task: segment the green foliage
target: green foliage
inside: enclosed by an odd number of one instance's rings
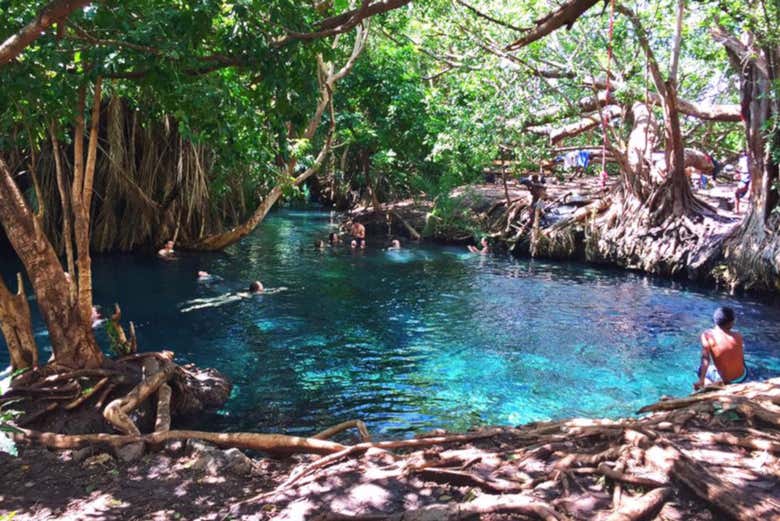
[[[0,407],[0,452],[5,452],[15,456],[18,453],[16,445],[10,434],[21,432],[15,426],[13,422],[21,413],[21,412],[12,408],[13,404],[19,402],[15,400],[4,402]],[[14,378],[27,371],[27,367],[13,372],[0,381],[0,396],[4,395],[10,388],[11,383]]]
[[[130,354],[129,346],[121,342],[119,332],[115,323],[111,320],[105,320],[105,328],[109,341],[109,351],[116,356],[122,356]]]
[[[441,194],[434,200],[434,208],[428,216],[425,227],[422,232],[423,236],[432,238],[475,237],[480,234],[480,228],[471,210],[465,202],[470,197],[468,192],[461,196],[452,197],[447,194]]]
[[[196,2],[133,0],[125,2],[98,2],[72,15],[59,36],[55,30],[43,35],[0,74],[0,150],[29,146],[29,141],[42,141],[52,119],[61,129],[73,124],[78,88],[104,75],[106,96],[122,96],[147,122],[171,115],[184,139],[207,144],[213,155],[209,190],[216,208],[224,197],[235,197],[236,186],[251,195],[265,193],[278,179],[281,163],[293,157],[303,166],[310,166],[324,139],[324,126],[312,140],[296,140],[312,113],[318,98],[317,55],[342,65],[351,50],[353,34],[276,46],[273,42],[290,31],[312,31],[320,18],[341,12],[354,3],[338,0],[317,11],[313,3],[288,0],[200,0]],[[336,130],[330,175],[361,193],[372,187],[383,199],[446,194],[454,187],[483,180],[482,170],[498,156],[499,145],[510,145],[514,149],[515,176],[537,171],[540,160],[554,157],[546,137],[529,132],[528,126],[569,123],[579,116],[578,102],[594,95],[589,83],[606,77],[608,12],[593,8],[567,31],[558,31],[510,55],[503,49],[519,35],[512,27],[526,28],[550,11],[550,2],[541,0],[522,2],[468,1],[475,9],[504,23],[497,24],[450,0],[431,0],[375,18],[366,50],[335,90]],[[678,92],[682,99],[712,103],[738,102],[736,76],[722,45],[714,44],[709,30],[716,22],[735,34],[750,29],[764,45],[778,44],[777,3],[727,2],[686,2]],[[614,96],[627,107],[654,91],[634,28],[623,15],[615,16],[611,69]],[[640,18],[658,63],[666,70],[672,48],[675,2],[627,2]],[[682,118],[687,145],[703,149],[722,159],[743,148],[741,126]],[[35,17],[44,2],[4,1],[0,37],[4,38]],[[601,144],[600,127],[567,140],[566,146]],[[621,117],[612,123],[616,135],[625,137],[632,123]],[[301,192],[288,185],[284,193],[295,197]],[[563,73],[555,77],[539,73],[543,70]]]

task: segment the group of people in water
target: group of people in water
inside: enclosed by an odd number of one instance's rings
[[[344,235],[337,232],[331,232],[328,234],[327,241],[320,239],[316,240],[314,245],[316,250],[324,250],[328,247],[336,247],[348,243],[350,248],[354,250],[364,250],[366,247],[366,230],[364,225],[358,222],[352,221],[348,221],[345,226],[347,231]],[[401,249],[401,244],[399,239],[393,239],[390,244],[386,249],[389,251]]]
[[[186,302],[180,311],[186,312],[209,307],[213,307],[263,294],[272,293],[285,290],[283,287],[267,290],[259,280],[253,280],[245,290],[231,292],[214,297],[194,299]],[[162,259],[169,260],[175,260],[174,240],[168,240],[161,249],[157,251],[157,256]],[[203,283],[210,283],[222,280],[218,275],[211,274],[203,270],[198,270],[196,274],[197,281]]]
[[[700,335],[701,357],[694,389],[699,389],[707,385],[739,383],[746,381],[748,374],[744,359],[744,344],[742,335],[733,329],[736,319],[733,309],[726,307],[719,307],[713,314],[714,327],[706,330]],[[228,293],[217,297],[188,300],[180,311],[186,312],[209,307],[213,307],[269,292],[258,279],[251,282],[246,290]],[[328,246],[335,247],[349,240],[350,249],[366,249],[366,231],[364,225],[356,222],[347,222],[348,235],[345,240],[339,233],[331,232],[328,236]],[[472,253],[485,255],[491,252],[487,237],[482,237],[479,246],[469,245],[468,250]],[[169,240],[157,253],[160,258],[171,259],[174,255],[174,240]],[[197,271],[198,282],[212,282],[221,278],[204,271]],[[399,239],[394,239],[387,250],[401,250],[401,245]],[[97,309],[93,307],[93,322],[98,323],[102,318]],[[326,247],[324,240],[318,240],[314,245],[318,250]],[[270,292],[282,291],[287,288],[274,288]]]

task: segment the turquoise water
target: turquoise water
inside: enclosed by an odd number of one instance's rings
[[[731,305],[738,313],[738,329],[745,334],[748,364],[760,378],[780,375],[780,308],[773,304],[692,288],[639,275],[584,266],[471,255],[460,248],[415,245],[399,252],[383,252],[384,238],[370,241],[366,252],[353,252],[345,248],[316,252],[311,245],[333,228],[330,215],[322,212],[285,210],[272,214],[251,237],[219,254],[184,254],[172,262],[139,256],[115,255],[95,258],[95,302],[104,306],[120,301],[126,318],[135,321],[142,350],[171,349],[180,360],[218,368],[232,378],[236,387],[226,408],[200,422],[200,427],[305,434],[347,419],[362,418],[379,436],[400,435],[433,428],[464,429],[480,424],[510,424],[573,416],[624,416],[663,395],[688,394],[698,362],[698,333],[710,324],[710,315],[717,305]],[[182,310],[245,286],[256,277],[270,288],[287,287],[287,291],[186,311]],[[195,274],[200,268],[223,278],[215,283],[197,282]],[[45,329],[37,326],[40,344],[46,343]]]

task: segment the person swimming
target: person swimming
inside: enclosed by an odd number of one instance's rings
[[[700,339],[702,347],[700,366],[698,372],[698,381],[694,383],[694,389],[698,389],[706,385],[714,383],[741,383],[747,379],[747,369],[744,362],[744,348],[742,335],[732,329],[735,322],[735,312],[729,307],[720,307],[713,313],[714,328],[704,331],[701,335]],[[715,365],[710,365],[711,358]]]
[[[401,245],[399,240],[398,239],[394,239],[393,241],[392,239],[391,245],[386,249],[389,251],[397,250],[401,250]]]
[[[325,241],[321,240],[316,240],[314,244],[314,248],[319,251],[323,251],[324,250],[326,246]]]
[[[331,246],[336,246],[340,244],[342,242],[340,237],[338,233],[334,232],[330,232],[328,236],[328,244]]]
[[[472,245],[468,245],[468,249],[471,253],[475,253],[483,255],[490,253],[490,249],[488,241],[486,237],[483,237],[480,242],[482,248],[480,249]]]
[[[219,307],[226,304],[239,301],[261,295],[270,295],[287,290],[287,287],[265,288],[261,282],[256,280],[250,283],[247,290],[227,293],[215,297],[192,299],[181,304],[180,312],[184,313],[199,309]]]
[[[175,252],[174,249],[174,244],[175,244],[173,240],[168,240],[160,250],[158,250],[157,255],[162,258],[172,258]]]

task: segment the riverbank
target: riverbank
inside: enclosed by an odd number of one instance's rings
[[[201,442],[169,443],[164,450],[125,463],[97,449],[53,453],[39,448],[23,448],[19,458],[1,454],[0,514],[19,520],[70,519],[275,519],[459,519],[470,514],[497,520],[500,514],[521,514],[529,519],[692,520],[735,519],[776,519],[780,514],[777,477],[780,467],[780,378],[767,381],[730,386],[678,399],[662,401],[644,408],[642,417],[612,421],[579,419],[528,424],[515,428],[487,428],[458,435],[439,432],[409,440],[359,443],[327,456],[296,456],[288,459],[248,458],[235,448],[224,452]]]
[[[703,215],[696,222],[688,221],[686,227],[673,242],[666,237],[664,227],[642,230],[640,225],[634,224],[624,231],[625,223],[619,226],[620,214],[636,210],[614,194],[619,192],[616,180],[604,190],[596,177],[560,180],[549,177],[544,184],[511,180],[506,183],[491,183],[460,187],[434,202],[423,199],[409,199],[383,205],[377,213],[372,206],[355,208],[350,215],[378,234],[393,234],[415,239],[419,236],[442,243],[459,244],[474,243],[479,236],[489,236],[494,249],[507,251],[517,256],[559,260],[571,260],[607,265],[669,277],[682,278],[734,288],[740,285],[739,274],[731,273],[721,251],[724,240],[737,229],[748,210],[746,202],[740,214],[735,213],[733,205],[734,182],[724,180],[695,190],[696,197],[710,208],[712,213]],[[637,241],[626,240],[628,232],[637,234]]]

